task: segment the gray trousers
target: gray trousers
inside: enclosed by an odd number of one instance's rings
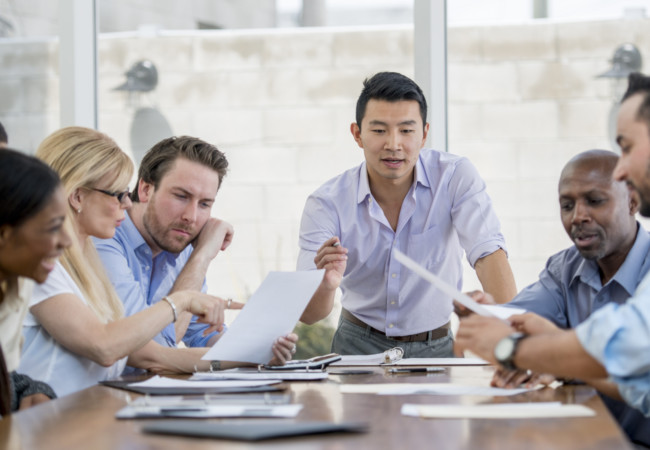
[[[401,342],[371,331],[370,327],[361,327],[354,324],[341,317],[332,342],[332,352],[344,355],[381,353],[393,347],[401,347],[404,351],[403,358],[432,358],[453,357],[453,338],[450,330],[447,336],[439,339],[430,339],[426,341],[414,342]]]

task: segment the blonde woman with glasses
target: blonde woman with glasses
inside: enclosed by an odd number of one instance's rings
[[[160,346],[151,339],[183,312],[187,311],[199,317],[199,321],[210,324],[207,332],[223,329],[225,301],[199,292],[183,291],[170,294],[166,299],[132,316],[124,317],[123,306],[107,276],[90,237],[110,238],[124,218],[124,210],[131,205],[127,188],[133,173],[133,164],[109,136],[94,130],[79,127],[68,127],[55,132],[44,140],[35,154],[58,173],[63,183],[68,205],[65,225],[74,238],[72,245],[66,249],[47,281],[35,287],[28,314],[23,323],[25,341],[20,367],[22,372],[51,385],[59,397],[120,375],[126,364],[153,371],[190,372],[195,368],[208,370],[210,362],[200,360],[206,348],[179,349]],[[274,346],[275,363],[283,363],[292,356],[287,344]]]

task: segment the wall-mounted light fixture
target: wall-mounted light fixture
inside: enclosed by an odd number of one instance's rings
[[[608,130],[609,138],[612,149],[619,150],[618,144],[616,142],[616,124],[619,106],[620,101],[627,87],[627,78],[630,73],[640,71],[642,66],[642,57],[637,47],[631,43],[626,43],[617,47],[611,60],[611,67],[606,71],[598,75],[597,78],[606,78],[610,79],[612,98],[612,107],[611,105],[608,121]]]

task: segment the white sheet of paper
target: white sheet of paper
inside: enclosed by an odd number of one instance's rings
[[[517,314],[522,314],[526,312],[526,310],[522,308],[510,307],[499,305],[481,305],[489,310],[493,315],[502,319],[503,320],[507,320],[511,316]]]
[[[384,383],[380,384],[351,384],[341,385],[339,390],[343,393],[371,394],[388,395],[418,395],[422,394],[441,395],[464,395],[487,396],[511,396],[534,390],[521,388],[515,389],[509,389],[468,385],[464,385],[449,383]]]
[[[226,380],[204,381],[192,381],[158,376],[154,376],[144,381],[131,383],[129,386],[138,387],[174,388],[225,388],[254,387],[274,384],[282,382],[278,379],[270,380]]]
[[[327,372],[312,372],[300,371],[296,372],[292,371],[256,372],[229,371],[209,372],[196,372],[189,380],[257,380],[280,379],[284,381],[313,381],[324,380],[328,378]]]
[[[488,365],[491,363],[480,358],[406,358],[393,363],[391,364],[402,366],[465,366]]]
[[[240,361],[260,364],[269,362],[273,356],[271,348],[274,341],[279,337],[290,333],[294,328],[306,306],[322,280],[325,270],[320,270],[289,272],[270,272],[256,291],[250,298],[229,328],[224,334],[202,358],[204,360]]]
[[[430,272],[419,264],[398,250],[394,248],[393,253],[398,261],[421,277],[428,281],[441,291],[475,313],[483,316],[498,317],[483,305],[479,304],[470,297],[462,293],[452,286],[437,276]]]
[[[404,404],[401,410],[402,415],[429,418],[440,418],[457,419],[461,418],[480,419],[511,419],[569,417],[588,417],[595,416],[595,411],[583,405],[571,404],[562,404],[558,402],[541,402],[537,403],[486,404],[472,405],[438,405]]]
[[[143,417],[178,417],[197,418],[220,417],[276,417],[289,418],[296,417],[303,405],[299,404],[283,405],[205,405],[198,406],[190,404],[186,406],[182,405],[177,405],[170,407],[152,405],[142,406],[130,405],[123,408],[117,412],[116,418],[125,419]]]

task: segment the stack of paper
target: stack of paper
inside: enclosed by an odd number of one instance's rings
[[[280,405],[225,405],[221,404],[217,405],[210,405],[208,404],[200,406],[192,405],[181,404],[163,406],[153,405],[128,405],[117,412],[116,418],[121,419],[144,418],[177,417],[205,418],[212,417],[272,417],[289,418],[296,417],[299,412],[302,408],[302,404]]]

